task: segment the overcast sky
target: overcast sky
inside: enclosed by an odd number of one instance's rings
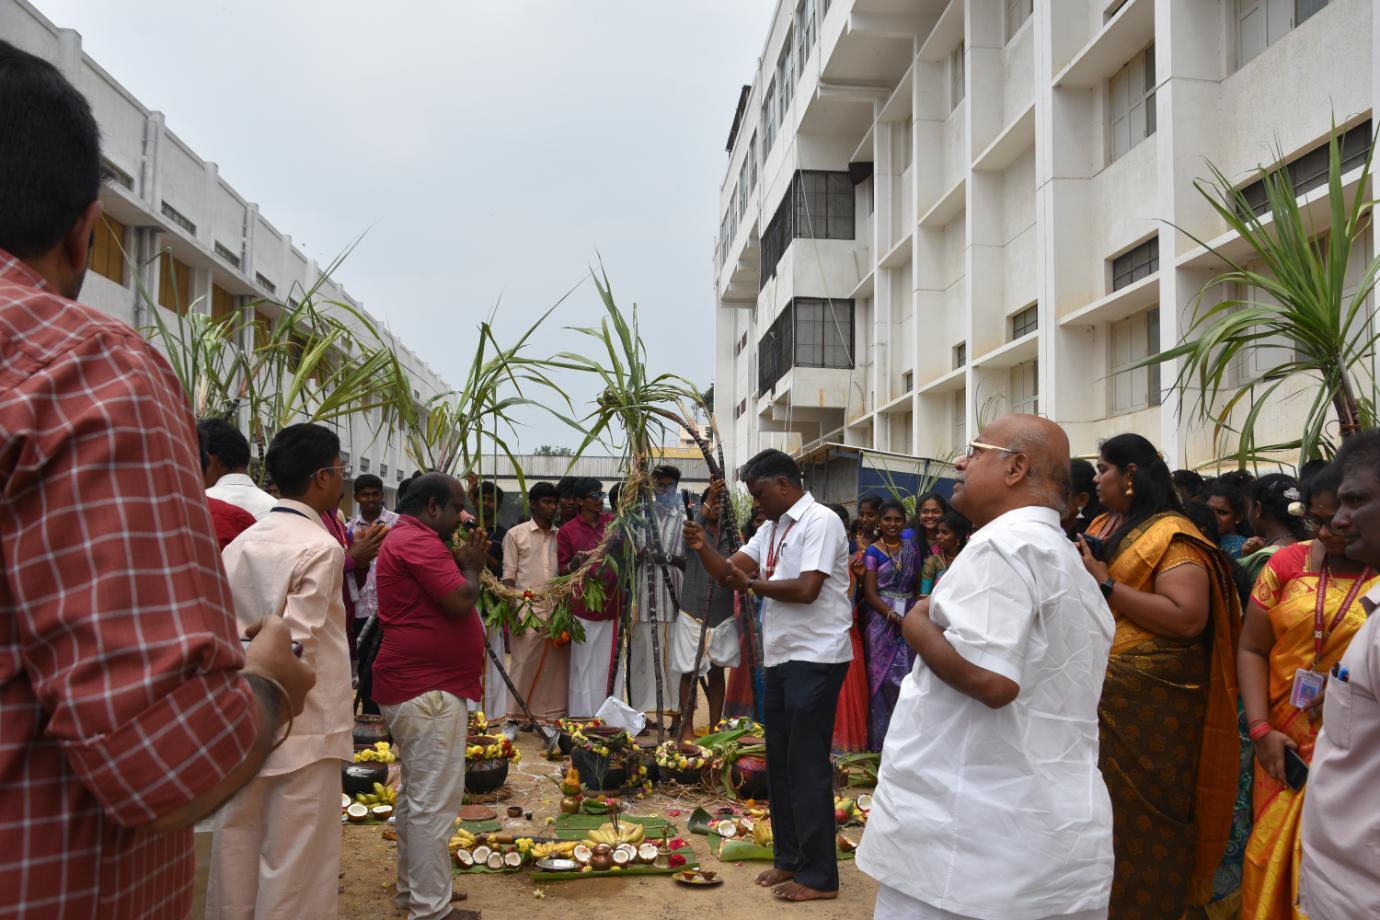
[[[775,0],[696,0],[692,3],[598,0],[380,3],[264,0],[212,4],[203,0],[35,0],[55,24],[80,31],[85,51],[149,107],[164,112],[169,126],[323,267],[359,234],[369,232],[336,277],[454,386],[464,379],[477,325],[501,296],[498,335],[507,342],[573,285],[600,254],[622,305],[639,304],[643,334],[653,366],[708,385],[712,378],[713,306],[712,252],[726,141],[741,85],[751,81]],[[536,351],[581,350],[580,338],[560,327],[596,322],[602,311],[588,282],[550,320]],[[519,440],[526,451],[545,441],[573,445],[579,438],[561,424],[533,415]],[[595,389],[591,383],[570,381],[571,395],[583,411]]]

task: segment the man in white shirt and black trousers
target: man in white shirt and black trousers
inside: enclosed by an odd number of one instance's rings
[[[1115,626],[1111,611],[1059,524],[1070,487],[1069,443],[1063,431],[1052,422],[1029,415],[1007,415],[987,426],[958,463],[952,504],[980,527],[931,595],[907,612],[902,632],[919,657],[903,684],[885,742],[879,781],[856,865],[880,883],[873,920],[1088,920],[1107,917],[1113,868],[1111,801],[1098,766],[1099,739],[1097,709]]]
[[[838,878],[830,752],[837,700],[851,657],[851,605],[848,597],[847,538],[840,518],[803,490],[799,467],[786,453],[768,449],[747,461],[741,478],[772,524],[760,528],[749,543],[727,561],[705,540],[702,527],[690,521],[685,526],[686,546],[699,554],[709,574],[734,591],[752,591],[764,599],[763,640],[765,675],[764,709],[770,804],[775,846],[774,867],[761,873],[756,882],[788,902],[837,898]]]

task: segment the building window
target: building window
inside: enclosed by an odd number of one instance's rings
[[[220,321],[232,316],[236,313],[235,297],[218,285],[213,284],[211,290],[211,316],[213,321]]]
[[[1014,341],[1038,330],[1038,304],[1033,304],[1010,317],[1010,341]]]
[[[401,468],[396,471],[396,481],[400,483],[404,480],[404,472]]]
[[[1138,363],[1159,352],[1159,312],[1157,308],[1112,325],[1110,332],[1111,363],[1110,392],[1112,414],[1120,414],[1159,405],[1161,401],[1159,366],[1135,367]]]
[[[757,134],[754,132],[750,139],[746,159],[749,167],[748,172],[748,182],[749,192],[755,190],[758,174],[757,145]]]
[[[951,452],[956,455],[964,451],[967,445],[966,428],[966,388],[961,388],[953,394],[952,400],[951,441]]]
[[[1288,172],[1296,197],[1323,186],[1327,183],[1330,155],[1330,139],[1290,162],[1284,167]],[[1371,145],[1372,121],[1368,120],[1345,132],[1339,139],[1339,151],[1342,175],[1364,164]],[[1262,215],[1270,210],[1264,177],[1241,189],[1241,195],[1256,214]]]
[[[902,394],[910,393],[914,388],[914,376],[913,371],[905,371],[902,376]]]
[[[124,270],[125,266],[124,248],[126,237],[126,226],[107,215],[99,221],[94,229],[92,244],[89,256],[89,263],[91,270],[121,285],[125,284]]]
[[[196,232],[196,225],[188,218],[169,204],[166,200],[161,203],[161,210],[162,214],[175,224],[185,230],[190,235],[195,236]]]
[[[1005,0],[1004,24],[1005,28],[1005,39],[1008,43],[1024,23],[1031,15],[1033,11],[1033,0]]]
[[[853,368],[854,304],[852,300],[829,300],[809,298],[796,298],[789,303],[759,343],[758,379],[759,393],[768,391],[793,367]]]
[[[794,79],[792,68],[792,34],[788,32],[783,43],[776,70],[775,81],[779,96],[777,110],[778,125],[784,123],[792,98]]]
[[[276,293],[276,287],[273,282],[261,273],[256,272],[256,276],[255,276],[257,283],[271,294]]]
[[[237,269],[241,267],[241,261],[240,257],[223,244],[218,241],[214,243],[214,250],[216,255],[232,266]]]
[[[800,0],[795,13],[796,51],[796,73],[797,79],[802,75],[805,63],[815,42],[816,36],[816,0]]]
[[[1112,260],[1111,266],[1112,274],[1112,291],[1116,291],[1158,271],[1158,237],[1155,236]]]
[[[854,190],[848,172],[797,171],[782,201],[762,237],[761,284],[775,277],[777,264],[793,239],[854,239],[856,223]]]
[[[102,158],[101,162],[102,168],[102,179],[119,185],[132,192],[134,186],[133,177],[127,172],[116,165],[108,159]]]
[[[388,473],[388,465],[385,463],[380,463],[379,468],[379,473],[380,477],[385,477]]]
[[[1236,0],[1236,15],[1237,67],[1243,66],[1296,27],[1327,5],[1328,0]]]
[[[1038,390],[1038,360],[1032,360],[1012,367],[1010,373],[1010,410],[1015,413],[1038,414],[1039,409]]]
[[[735,420],[746,413],[747,406],[746,397],[739,402],[735,408],[734,416]]]
[[[158,303],[163,307],[183,315],[187,313],[191,300],[191,291],[190,282],[191,270],[187,265],[174,257],[165,250],[159,257],[160,271],[158,297]]]
[[[966,341],[959,343],[953,347],[953,369],[957,370],[967,365],[967,348]]]
[[[360,461],[360,471],[366,473],[370,471],[371,462],[369,458],[363,456]]]
[[[1155,132],[1156,126],[1154,42],[1153,42],[1121,69],[1109,82],[1109,125],[1108,134],[1110,157],[1109,162],[1117,159]]]
[[[964,67],[965,42],[961,41],[950,56],[949,61],[950,111],[956,109],[965,96],[966,90]]]

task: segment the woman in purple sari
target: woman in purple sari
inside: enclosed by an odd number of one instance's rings
[[[881,751],[902,681],[912,668],[915,655],[901,636],[900,621],[915,600],[918,592],[921,557],[917,544],[901,537],[906,525],[906,511],[900,502],[889,501],[882,504],[879,514],[879,536],[864,555],[865,646],[867,654],[869,690],[869,748],[876,753]]]

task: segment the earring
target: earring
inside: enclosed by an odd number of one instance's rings
[[[1134,498],[1134,494],[1135,496],[1133,481],[1128,478],[1126,490],[1124,494],[1128,498]]]

